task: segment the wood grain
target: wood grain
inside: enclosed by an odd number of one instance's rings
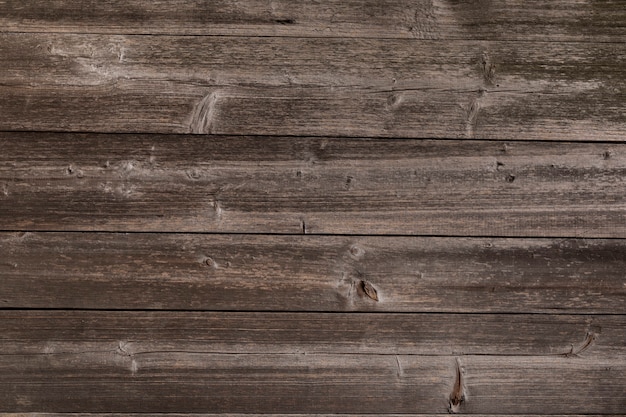
[[[581,1],[553,0],[549,2],[537,0],[510,0],[494,2],[486,0],[460,2],[441,0],[364,0],[359,1],[325,0],[312,3],[289,0],[204,1],[174,0],[163,1],[119,0],[59,0],[46,3],[45,8],[37,0],[0,1],[0,31],[142,34],[282,36],[449,39],[530,40],[549,41],[626,41],[624,29],[626,6],[625,1]]]
[[[55,311],[36,311],[0,311],[0,355],[68,357],[86,352],[107,354],[122,353],[137,357],[155,352],[168,353],[179,352],[284,355],[325,355],[334,354],[357,355],[409,355],[452,356],[481,355],[568,358],[574,361],[593,359],[616,359],[624,356],[622,343],[626,338],[626,315],[465,314],[339,313],[176,312]]]
[[[449,395],[455,379],[456,367],[460,366],[466,397],[459,408],[466,413],[497,413],[503,410],[520,413],[620,413],[626,404],[626,367],[623,360],[573,360],[569,358],[464,356],[460,359],[439,356],[330,354],[254,355],[202,353],[178,351],[134,354],[121,351],[89,352],[73,355],[20,355],[0,356],[0,399],[5,408],[21,412],[204,412],[227,413],[235,412],[312,413],[445,413],[449,406]]]
[[[0,413],[0,417],[146,417],[150,416],[161,417],[224,417],[224,414],[194,413],[125,413],[121,414],[117,413],[20,413],[17,415],[14,413]],[[330,417],[377,417],[381,416],[396,417],[431,417],[439,414],[383,414],[379,413],[367,414],[308,414],[304,413],[298,414],[277,414],[273,413],[261,414],[254,414],[248,413],[244,414],[232,413],[228,413],[228,417]],[[551,415],[541,414],[524,415],[518,414],[514,415],[492,414],[474,414],[473,417],[578,417],[623,417],[623,414],[587,414],[583,415],[577,414],[549,414]]]
[[[0,93],[5,99],[0,102],[0,130],[11,130],[284,135],[507,139],[623,141],[626,122],[623,108],[626,79],[622,76],[626,43],[503,42],[454,40],[439,41],[249,37],[152,36],[61,34],[7,34],[0,34]]]
[[[0,399],[5,407],[20,412],[171,412],[266,412],[309,413],[350,410],[359,413],[446,413],[458,366],[464,398],[459,411],[469,413],[494,413],[503,406],[510,412],[527,413],[552,411],[569,412],[580,411],[616,413],[624,404],[624,358],[618,344],[624,337],[624,316],[476,315],[365,314],[318,314],[240,313],[4,311],[0,314]],[[578,394],[583,390],[599,400],[591,402]],[[589,334],[593,335],[593,343],[584,343]]]
[[[500,142],[314,138],[164,136],[160,135],[96,135],[25,133],[0,133],[0,230],[48,230],[327,234],[391,234],[416,235],[626,237],[626,144]]]
[[[532,239],[502,239],[221,235],[50,233],[0,234],[0,253],[4,254],[0,268],[0,306],[7,308],[159,309],[201,310],[296,311],[364,311],[537,313],[626,313],[626,250],[624,240]],[[365,293],[365,284],[376,290],[378,302]]]

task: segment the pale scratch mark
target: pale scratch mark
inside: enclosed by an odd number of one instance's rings
[[[402,377],[404,373],[401,365],[400,360],[398,355],[395,355],[396,362],[397,366],[397,375],[398,377]]]
[[[467,108],[466,123],[466,138],[473,138],[479,115],[481,107],[481,98],[485,96],[485,91],[481,89],[479,93],[479,96],[473,99],[472,100]]]
[[[153,145],[150,150],[149,162],[152,166],[156,161],[156,157],[154,154],[156,149],[155,145]]]
[[[118,352],[124,356],[126,356],[131,357],[132,355],[126,348],[130,342],[126,342],[120,341],[118,344]]]
[[[131,362],[130,366],[130,370],[133,376],[138,372],[138,364],[133,353],[129,352],[126,348],[130,342],[124,342],[120,341],[117,348],[117,353],[123,356],[130,358]]]
[[[482,55],[481,64],[481,69],[483,74],[483,78],[486,85],[491,86],[495,84],[495,73],[496,67],[491,58],[489,54],[485,51]]]
[[[217,92],[212,92],[203,97],[196,105],[191,116],[191,119],[189,124],[191,133],[202,134],[208,134],[212,133],[212,127],[213,119],[215,116],[216,110],[216,106],[219,96]]]
[[[215,214],[216,219],[219,221],[221,221],[223,212],[220,201],[218,200],[216,200],[212,202],[212,207]]]

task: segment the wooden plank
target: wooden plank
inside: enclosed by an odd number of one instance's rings
[[[167,231],[175,232],[312,233],[501,236],[543,236],[626,237],[626,144],[503,142],[339,139],[335,138],[218,137],[143,135],[93,135],[26,133],[0,133],[0,230]]]
[[[22,413],[0,413],[0,417],[146,417],[150,416],[159,417],[224,417],[223,413],[214,414],[204,413],[103,413],[42,413],[38,412],[32,413]],[[412,413],[394,414],[384,413],[362,414],[323,414],[317,413],[311,414],[307,413],[291,414],[273,414],[228,413],[228,417],[377,417],[381,416],[396,417],[430,417],[442,414],[418,414]],[[473,414],[474,417],[623,417],[623,414],[587,414],[583,415],[577,414],[518,414],[514,415],[506,414]]]
[[[474,315],[210,313],[156,312],[97,312],[0,311],[0,397],[5,411],[126,412],[279,412],[300,413],[337,411],[341,412],[406,413],[446,413],[459,371],[464,398],[457,411],[472,413],[492,413],[499,404],[510,412],[549,412],[561,407],[561,412],[581,411],[615,413],[624,403],[624,316]]]
[[[575,43],[454,41],[428,41],[376,39],[349,39],[86,35],[66,34],[1,34],[0,39],[0,93],[5,99],[0,102],[0,130],[15,130],[240,134],[402,137],[623,141],[626,122],[623,106],[626,83],[623,72],[626,43]]]
[[[309,3],[290,0],[205,1],[173,0],[153,2],[138,0],[82,0],[78,1],[62,0],[47,3],[45,8],[37,0],[0,1],[0,31],[141,34],[218,35],[398,38],[439,39],[470,39],[564,41],[609,41],[616,42],[625,40],[624,23],[626,16],[626,1],[581,1],[553,0],[549,2],[537,0],[523,0],[457,2],[438,0],[364,0],[360,1],[326,0]]]
[[[4,410],[19,412],[122,412],[307,413],[444,413],[450,408],[451,398],[459,385],[461,401],[453,410],[468,413],[497,413],[504,409],[512,413],[620,413],[626,405],[626,366],[623,358],[608,360],[510,356],[464,356],[460,358],[439,356],[330,354],[252,355],[176,351],[168,352],[151,352],[139,355],[124,351],[123,345],[120,351],[88,352],[72,355],[16,355],[0,356],[0,399]]]
[[[1,265],[0,305],[6,308],[165,309],[196,310],[475,312],[626,313],[626,240],[499,239],[299,236],[52,233],[0,234]]]
[[[181,352],[286,355],[337,354],[356,355],[424,355],[435,356],[474,355],[567,357],[578,360],[619,358],[625,354],[626,315],[605,315],[447,314],[352,313],[175,312],[48,311],[18,311],[0,311],[0,355],[30,356],[47,355],[58,357],[79,355],[85,352],[110,354],[123,352],[136,357],[156,352]]]

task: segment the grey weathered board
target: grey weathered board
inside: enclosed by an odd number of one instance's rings
[[[415,0],[149,0],[0,0],[0,417],[118,417],[122,415],[176,417],[284,417],[431,416],[458,413],[492,416],[626,416],[626,0],[489,1]]]
[[[546,412],[619,412],[626,404],[626,367],[621,349],[615,348],[625,336],[624,316],[573,316],[556,318],[514,315],[463,316],[433,315],[302,314],[172,313],[38,312],[2,312],[1,316],[0,402],[20,411],[48,410],[70,412],[78,411],[159,412],[169,411],[282,412],[445,413],[458,381],[464,398],[458,411],[473,413],[494,413],[504,409],[511,413]],[[587,401],[591,395],[598,401]]]
[[[401,234],[489,236],[626,237],[626,144],[404,140],[328,138],[190,136],[0,133],[0,230],[164,231],[262,233]]]
[[[467,395],[458,410],[467,413],[498,413],[504,410],[521,413],[620,413],[626,405],[626,366],[623,360],[586,359],[510,356],[464,356],[459,360],[454,357],[403,355],[360,355],[322,354],[302,355],[209,353],[180,351],[168,352],[151,352],[139,355],[125,352],[123,344],[119,353],[110,350],[74,354],[0,355],[0,401],[6,409],[24,412],[47,410],[57,412],[206,412],[264,412],[315,413],[319,412],[358,413],[447,413],[457,377],[457,363]]]
[[[141,0],[60,0],[46,3],[45,7],[37,0],[0,1],[0,31],[141,34],[280,36],[341,37],[436,39],[459,39],[569,41],[596,42],[625,40],[626,1],[621,0],[605,1],[533,0],[503,0],[495,2],[490,0],[456,1],[446,0],[325,0],[313,2],[290,0],[258,0],[232,1],[172,0],[153,2]]]
[[[472,239],[450,238],[216,235],[53,233],[2,233],[0,237],[0,252],[4,254],[0,269],[0,306],[8,308],[65,308],[290,311],[391,311],[423,312],[626,313],[626,240],[534,239]]]
[[[575,363],[590,360],[616,360],[624,357],[622,344],[626,337],[626,317],[622,315],[473,314],[339,313],[218,312],[124,311],[69,311],[29,310],[29,311],[0,311],[0,346],[4,355],[41,356],[50,355],[50,358],[88,353],[125,353],[139,357],[151,352],[174,353],[178,352],[287,355],[422,355],[436,357],[478,355],[564,358]]]
[[[626,43],[607,43],[438,40],[263,37],[152,36],[73,34],[5,33],[0,37],[0,129],[9,130],[296,135],[335,135],[344,136],[623,141],[626,124],[624,109],[626,82],[624,74]]]
[[[106,413],[89,413],[81,412],[68,414],[66,413],[20,413],[16,415],[22,417],[145,417],[149,416],[164,417],[223,417],[226,415],[222,413],[217,414],[213,413]],[[268,413],[264,414],[244,413],[227,413],[228,417],[301,417],[310,415],[317,417],[377,417],[381,416],[394,417],[431,417],[438,414],[425,414],[405,413],[401,414],[385,413],[343,414],[325,414],[321,413],[311,414],[284,414]],[[508,414],[473,414],[472,417],[578,417],[623,417],[623,414],[587,414],[583,415],[577,414],[552,414],[548,415],[544,414],[518,414],[514,415]],[[0,413],[0,417],[16,417],[15,413]]]

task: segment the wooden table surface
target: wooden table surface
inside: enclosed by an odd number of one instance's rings
[[[0,0],[0,416],[183,417],[359,416],[424,417],[454,413],[482,416],[626,416],[626,0],[317,0]]]

